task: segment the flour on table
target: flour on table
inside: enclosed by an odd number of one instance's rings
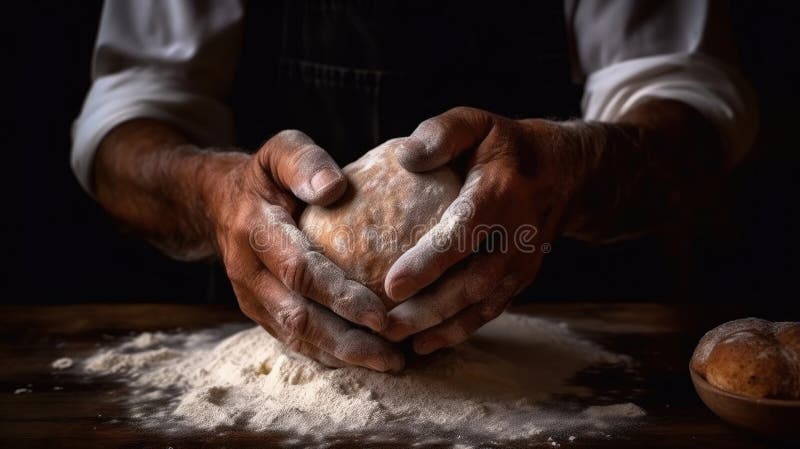
[[[568,384],[573,375],[590,366],[631,363],[627,357],[610,352],[570,331],[565,325],[531,317],[507,313],[482,328],[465,344],[424,358],[414,359],[401,374],[383,374],[356,367],[331,369],[289,351],[260,328],[235,326],[190,333],[145,333],[118,346],[102,349],[83,363],[83,370],[92,375],[123,375],[132,390],[130,404],[134,413],[145,425],[167,429],[177,426],[214,431],[232,428],[285,433],[322,438],[339,435],[406,435],[405,439],[457,438],[461,441],[484,440],[515,440],[554,435],[587,435],[615,425],[624,425],[645,414],[640,408],[632,403],[586,407],[555,400],[564,397],[590,397],[589,390]]]
[[[617,417],[636,418],[645,416],[645,412],[639,407],[631,403],[625,403],[621,404],[616,404],[601,406],[589,406],[583,413],[588,416],[597,418],[612,417]]]
[[[51,363],[51,367],[54,369],[60,370],[64,370],[69,368],[73,366],[73,361],[71,358],[63,357],[65,358],[60,358],[56,360]]]

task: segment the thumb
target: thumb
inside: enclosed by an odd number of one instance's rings
[[[314,143],[312,139],[300,131],[292,130],[284,130],[277,134],[265,143],[257,154],[258,163],[261,169],[267,172],[278,185],[286,190],[291,190],[296,197],[310,204],[327,205],[339,198],[343,193],[347,185],[346,179],[341,170],[330,155]]]
[[[414,172],[428,171],[442,166],[448,163],[465,151],[476,148],[490,131],[494,120],[492,114],[482,110],[468,107],[456,107],[442,114],[424,121],[414,130],[410,136],[402,140],[395,150],[395,155],[399,163],[407,170]]]

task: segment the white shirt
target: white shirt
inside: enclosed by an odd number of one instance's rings
[[[98,146],[105,134],[118,124],[136,118],[151,118],[166,121],[179,128],[199,146],[229,146],[235,142],[232,114],[222,99],[232,82],[240,44],[243,7],[241,0],[107,0],[104,6],[93,58],[92,85],[79,116],[73,126],[72,167],[82,186],[89,192],[92,162]],[[678,100],[693,106],[717,127],[727,148],[727,162],[730,167],[742,158],[753,142],[757,127],[757,113],[754,95],[736,68],[725,3],[709,0],[566,0],[565,16],[573,37],[573,50],[579,66],[575,70],[586,80],[582,106],[584,119],[613,122],[647,98],[664,98]]]

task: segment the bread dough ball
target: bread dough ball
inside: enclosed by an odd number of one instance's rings
[[[764,320],[750,318],[726,323],[707,333],[700,342],[692,358],[691,368],[714,386],[734,393],[757,398],[774,398],[793,399],[800,398],[800,359],[797,351],[800,340],[800,323],[774,323]]]
[[[348,277],[364,284],[378,295],[390,309],[393,304],[386,295],[383,281],[392,264],[439,220],[445,210],[455,199],[462,183],[460,177],[448,167],[422,173],[411,173],[401,167],[394,156],[394,149],[401,140],[396,138],[381,145],[342,169],[348,180],[348,189],[338,201],[326,207],[309,206],[300,217],[299,226],[320,251],[345,271]]]

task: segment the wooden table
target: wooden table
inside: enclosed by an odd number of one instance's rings
[[[125,386],[117,383],[94,381],[70,372],[57,372],[49,365],[57,358],[67,356],[79,359],[109,340],[140,331],[202,328],[245,319],[236,310],[217,307],[137,304],[133,305],[89,305],[0,308],[0,447],[174,447],[271,447],[277,436],[240,431],[227,432],[224,436],[205,433],[175,436],[148,432],[137,428],[118,399],[125,394]],[[647,411],[648,416],[635,428],[606,439],[580,439],[572,443],[562,442],[561,447],[626,447],[775,448],[779,443],[761,440],[728,427],[703,406],[694,392],[687,373],[688,359],[697,340],[704,331],[725,320],[749,315],[745,308],[728,306],[722,308],[699,305],[668,306],[644,303],[545,303],[518,307],[517,311],[567,322],[574,330],[595,340],[614,351],[632,355],[638,362],[639,380],[628,385],[603,385],[611,381],[595,376],[592,381],[597,388],[636,395],[635,402]],[[389,444],[342,442],[339,447],[397,447]],[[31,389],[29,393],[14,394],[20,388]]]

